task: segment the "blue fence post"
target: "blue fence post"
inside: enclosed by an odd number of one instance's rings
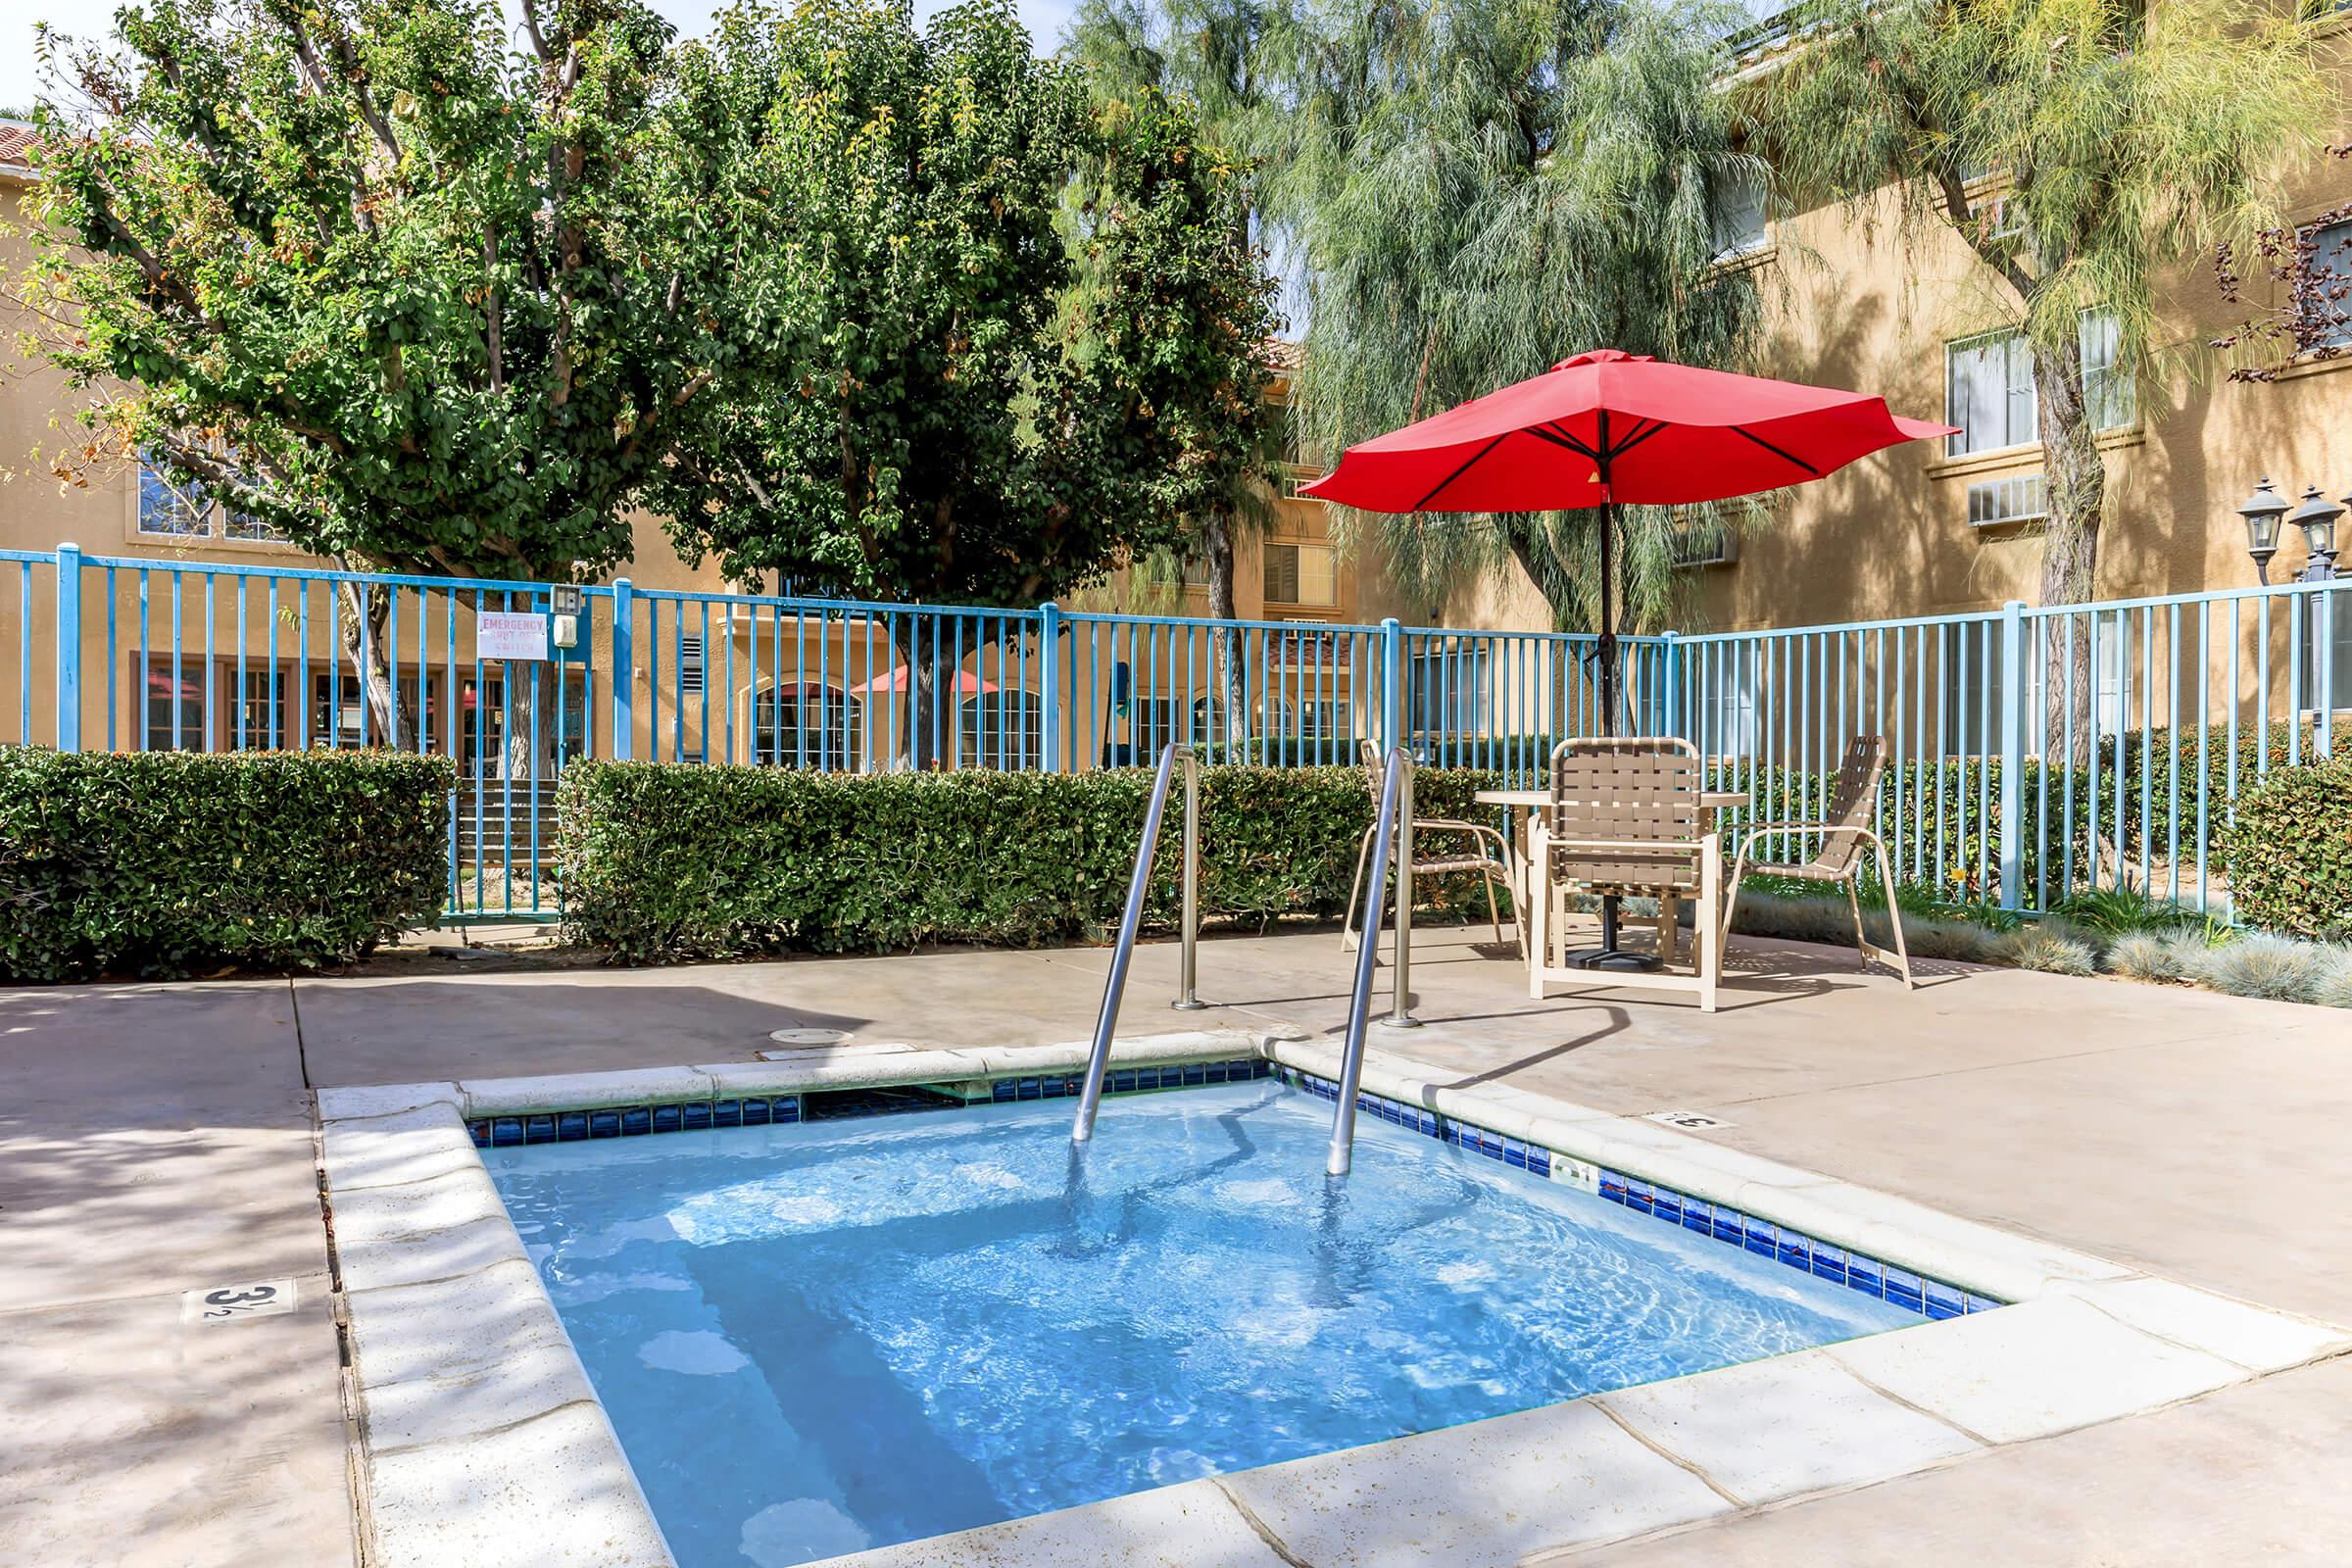
[[[1049,601],[1039,607],[1040,726],[1043,769],[1050,772],[1061,772],[1063,756],[1061,740],[1060,659],[1061,612],[1055,603]]]
[[[61,753],[80,751],[82,640],[81,635],[82,555],[77,543],[64,542],[56,550],[56,746]]]
[[[2001,674],[1999,828],[2000,905],[2007,909],[2022,908],[2023,852],[2023,787],[2025,709],[2033,693],[2025,666],[2024,603],[2013,599],[2004,605],[2001,623],[2000,660]]]
[[[1667,630],[1660,634],[1661,673],[1656,708],[1658,715],[1657,732],[1662,735],[1683,737],[1682,725],[1684,710],[1680,689],[1681,664],[1677,631]]]
[[[630,760],[633,754],[634,669],[633,664],[633,587],[629,578],[617,578],[612,585],[613,602],[612,674],[612,755],[614,760]]]
[[[1404,743],[1404,641],[1399,620],[1391,615],[1381,621],[1382,647],[1383,736],[1382,749],[1384,754]]]

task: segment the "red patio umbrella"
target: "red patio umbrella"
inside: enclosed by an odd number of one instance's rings
[[[1617,504],[1690,504],[1732,498],[1809,481],[1892,444],[1952,433],[1953,427],[1895,416],[1881,397],[1700,368],[1604,348],[1576,355],[1546,372],[1348,449],[1333,472],[1303,490],[1309,495],[1374,512],[1536,512],[1598,507],[1600,514],[1600,626],[1596,646],[1603,734],[1616,733],[1618,701],[1613,594]],[[1641,961],[1616,950],[1616,899],[1602,900],[1602,948],[1583,960],[1590,966]]]
[[[1549,371],[1348,449],[1334,471],[1304,489],[1308,495],[1373,512],[1536,512],[1598,507],[1601,512],[1601,619],[1597,646],[1604,734],[1616,732],[1617,683],[1613,588],[1617,504],[1693,504],[1750,494],[1811,480],[1892,444],[1952,433],[1953,427],[1896,416],[1878,396],[1693,368],[1603,348],[1563,360]]]
[[[909,679],[908,665],[898,665],[891,670],[855,689],[866,693],[906,693]],[[948,685],[954,693],[965,696],[995,694],[1000,690],[998,685],[970,671],[958,671]]]

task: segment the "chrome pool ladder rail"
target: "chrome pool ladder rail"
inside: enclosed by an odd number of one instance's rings
[[[1393,860],[1397,897],[1392,1013],[1382,1021],[1393,1028],[1418,1026],[1409,1010],[1413,762],[1410,752],[1399,746],[1388,754],[1375,829],[1375,846],[1358,926],[1360,937],[1349,1003],[1326,1170],[1330,1176],[1344,1176],[1350,1171],[1354,1129],[1381,920]]]
[[[1183,845],[1180,994],[1171,1006],[1187,1011],[1203,1007],[1196,996],[1199,917],[1199,808],[1200,760],[1189,744],[1170,743],[1160,755],[1092,1045],[1072,1135],[1075,1145],[1091,1141],[1127,975],[1139,927],[1175,763],[1181,759],[1185,773]]]

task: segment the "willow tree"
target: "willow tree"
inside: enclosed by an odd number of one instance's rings
[[[2085,380],[2084,323],[2094,320],[2118,386],[2145,386],[2168,368],[2158,302],[2177,271],[2215,247],[2276,224],[2278,172],[2312,147],[2332,107],[2304,23],[2266,0],[1831,0],[1806,14],[1760,94],[1774,160],[1792,190],[1857,205],[1891,187],[1905,224],[1946,229],[1964,242],[1993,311],[2020,333],[2030,352],[2047,500],[2039,598],[2051,606],[2092,599],[2107,510],[2107,470],[2096,438],[2112,403]],[[2075,733],[2086,736],[2091,682],[2065,678],[2088,659],[2086,625],[2052,641],[2046,698],[2055,710],[2078,686]]]
[[[677,138],[691,145],[723,131],[710,176],[745,259],[719,306],[745,347],[685,415],[691,431],[651,496],[690,560],[711,553],[738,581],[776,570],[816,591],[863,599],[1021,608],[1100,580],[1122,560],[1170,545],[1183,519],[1228,489],[1258,409],[1268,280],[1233,220],[1239,166],[1200,140],[1190,113],[1156,93],[1098,102],[1075,66],[1037,58],[1007,0],[973,0],[916,25],[906,0],[807,0],[787,11],[738,7],[681,64]],[[936,638],[918,646],[915,615],[894,617],[908,679],[908,762],[930,761]]]
[[[1084,66],[1099,97],[1112,104],[1154,95],[1182,100],[1196,117],[1201,138],[1243,164],[1230,214],[1235,247],[1255,252],[1265,237],[1264,185],[1287,168],[1286,66],[1298,38],[1295,11],[1289,0],[1081,0],[1063,53]],[[1259,359],[1250,388],[1256,407],[1235,429],[1236,445],[1224,456],[1219,486],[1202,490],[1200,508],[1187,517],[1166,567],[1183,559],[1202,567],[1210,616],[1229,622],[1238,616],[1235,584],[1237,545],[1243,538],[1261,533],[1274,517],[1273,495],[1287,452],[1287,421],[1265,407],[1270,368]],[[1248,725],[1239,673],[1240,635],[1228,627],[1215,634],[1217,676],[1228,742],[1243,739]],[[1278,324],[1268,312],[1264,324],[1269,334]]]
[[[1288,191],[1307,270],[1310,311],[1298,411],[1308,438],[1332,451],[1542,371],[1577,350],[1606,346],[1700,365],[1733,366],[1752,347],[1760,310],[1754,273],[1717,264],[1730,202],[1764,177],[1761,163],[1740,149],[1739,101],[1717,90],[1734,15],[1685,9],[1672,14],[1620,0],[1412,0],[1360,13],[1333,11],[1300,64],[1297,89],[1300,156]],[[1464,518],[1434,514],[1350,517],[1350,531],[1380,549],[1401,588],[1434,611],[1464,580],[1519,568],[1543,595],[1557,626],[1588,623],[1598,599],[1596,512]],[[1667,597],[1670,517],[1660,509],[1628,509],[1625,602],[1635,618],[1655,614]]]

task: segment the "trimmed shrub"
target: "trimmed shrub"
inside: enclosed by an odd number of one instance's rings
[[[1116,769],[1072,774],[972,770],[863,775],[656,762],[577,761],[564,771],[559,790],[559,851],[567,934],[633,962],[785,952],[882,952],[939,940],[1033,946],[1081,938],[1116,924],[1152,778],[1147,769]],[[1346,900],[1372,806],[1360,767],[1203,769],[1201,800],[1201,906],[1204,915],[1265,922],[1288,913],[1334,917]],[[1470,797],[1499,780],[1477,769],[1419,769],[1415,815],[1497,819]],[[1157,924],[1178,917],[1181,836],[1172,801],[1145,911]],[[1423,880],[1418,907],[1485,915],[1479,877]]]
[[[0,749],[0,981],[44,983],[108,976],[176,978],[225,966],[279,970],[348,961],[406,929],[436,923],[445,894],[449,798],[456,776],[448,760],[375,752],[69,754]]]
[[[2294,1002],[2312,1001],[2328,966],[2329,949],[2274,935],[2252,935],[2205,949],[2186,970],[2187,977],[2231,996]]]
[[[2276,769],[2241,794],[2219,838],[2219,858],[2241,922],[2266,930],[2323,938],[2352,929],[2352,753],[2315,765]]]

